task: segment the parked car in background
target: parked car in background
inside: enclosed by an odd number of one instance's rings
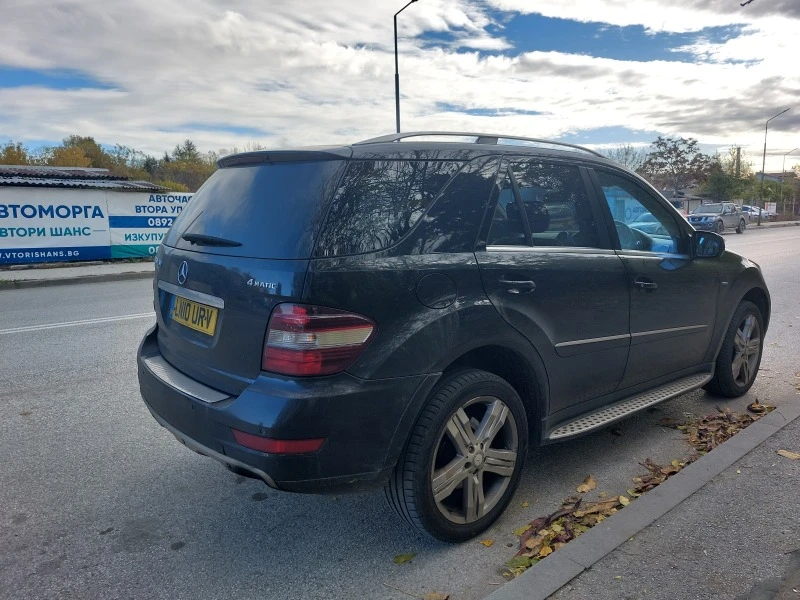
[[[629,224],[630,227],[642,232],[652,235],[663,236],[669,236],[668,232],[657,218],[649,211],[638,216],[634,221]]]
[[[722,203],[715,203],[703,204],[694,210],[692,214],[689,218],[689,222],[695,229],[713,231],[720,234],[726,229],[735,229],[738,234],[743,233],[747,225],[746,219],[734,203],[726,202]]]
[[[153,417],[187,447],[280,491],[315,492],[383,487],[390,505],[412,526],[442,541],[466,541],[490,526],[508,506],[521,477],[529,446],[569,440],[697,388],[730,398],[745,395],[757,375],[770,315],[770,296],[758,265],[725,249],[725,240],[713,232],[694,230],[646,180],[589,149],[563,144],[485,134],[442,133],[435,142],[429,132],[395,134],[350,145],[251,152],[227,156],[174,222],[155,255],[154,305],[157,323],[146,333],[137,355],[141,394]]]

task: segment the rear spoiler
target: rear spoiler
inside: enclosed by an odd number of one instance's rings
[[[266,151],[259,151],[236,154],[224,157],[216,161],[219,168],[270,163],[289,162],[314,162],[349,159],[352,155],[352,149],[348,147],[335,147],[331,146],[305,149]]]

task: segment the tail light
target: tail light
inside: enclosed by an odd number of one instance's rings
[[[375,323],[366,317],[338,310],[307,305],[284,303],[276,306],[270,318],[262,359],[262,370],[286,375],[305,376],[329,375],[344,370],[360,355],[370,340],[376,328]]]

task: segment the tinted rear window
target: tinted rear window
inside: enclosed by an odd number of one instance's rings
[[[345,164],[343,160],[309,162],[282,162],[221,168],[202,186],[176,220],[165,241],[166,245],[214,254],[281,259],[308,258],[329,202],[335,191]],[[240,246],[193,245],[181,238],[186,232],[236,242]]]
[[[396,244],[406,236],[454,174],[458,172],[464,162],[411,160],[355,160],[350,163],[340,188],[332,204],[326,227],[319,240],[315,254],[322,257],[358,254],[380,250]]]

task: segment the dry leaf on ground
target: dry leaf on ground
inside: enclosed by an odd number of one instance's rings
[[[405,554],[400,554],[394,557],[393,562],[396,564],[403,564],[412,561],[416,554],[417,553],[407,553]]]
[[[800,454],[795,452],[790,451],[781,449],[777,451],[777,454],[786,458],[793,460],[800,460]]]
[[[486,539],[479,542],[481,544],[488,548],[492,546],[494,542],[490,539]]]
[[[423,598],[423,600],[448,600],[450,596],[447,594],[439,592],[432,592],[427,594]]]
[[[583,494],[595,489],[597,487],[597,483],[595,479],[589,474],[585,479],[582,484],[579,485],[576,489],[577,492]]]

